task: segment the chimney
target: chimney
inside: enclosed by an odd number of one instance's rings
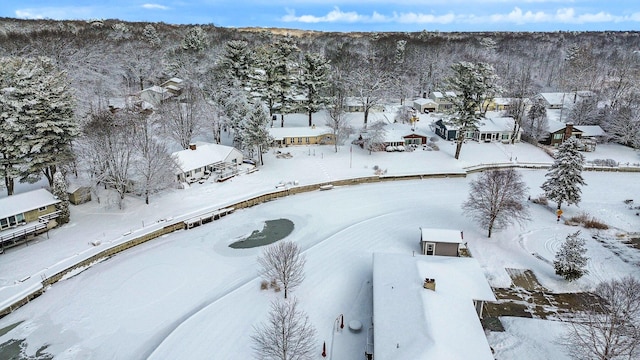
[[[571,122],[570,122],[566,123],[564,138],[565,140],[571,137],[573,133],[573,123]]]
[[[196,150],[196,144],[192,143],[193,144],[189,144],[189,149],[192,150]]]
[[[429,278],[425,278],[423,286],[425,289],[429,289],[430,290],[435,291],[435,279]]]

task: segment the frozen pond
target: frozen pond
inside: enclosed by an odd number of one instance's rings
[[[269,245],[288,236],[294,230],[294,224],[291,220],[285,219],[279,219],[275,220],[267,220],[262,230],[254,230],[251,235],[245,239],[230,244],[229,247],[236,249],[245,249]]]

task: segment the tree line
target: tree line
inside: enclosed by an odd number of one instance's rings
[[[340,141],[353,132],[344,121],[344,105],[349,98],[363,108],[363,128],[372,127],[367,118],[373,106],[390,100],[405,105],[407,100],[437,90],[456,90],[462,93],[452,118],[463,129],[473,129],[483,112],[482,100],[495,96],[514,97],[509,112],[528,137],[537,140],[545,134],[545,108],[538,103],[523,105],[539,91],[593,90],[596,96],[576,103],[565,117],[577,124],[601,124],[617,142],[636,147],[640,145],[640,112],[636,105],[639,57],[633,50],[640,44],[638,33],[597,32],[515,33],[444,33],[423,31],[412,33],[326,33],[290,31],[284,35],[261,29],[230,29],[207,25],[178,26],[161,23],[129,23],[116,20],[68,21],[1,19],[0,24],[0,55],[7,64],[18,61],[40,70],[43,80],[60,82],[49,86],[65,98],[55,99],[56,94],[37,93],[35,84],[20,80],[9,64],[3,68],[0,99],[3,110],[0,169],[8,194],[13,193],[14,181],[34,181],[44,175],[52,184],[53,174],[61,164],[66,172],[89,171],[95,181],[119,189],[118,194],[130,190],[132,176],[137,184],[147,184],[136,190],[148,196],[166,185],[167,174],[145,174],[145,156],[187,147],[194,139],[204,138],[220,144],[224,133],[232,138],[233,145],[259,160],[270,141],[266,126],[284,126],[286,112],[307,113],[309,125],[313,125],[313,114],[321,109],[328,109],[328,125]],[[181,95],[172,101],[158,105],[151,113],[131,106],[118,114],[108,113],[110,99],[123,98],[176,76],[186,81]],[[18,92],[30,91],[43,102],[65,104],[49,114],[48,123],[16,104],[29,96]],[[108,155],[97,153],[106,149],[125,152],[115,155],[123,169],[108,164]],[[479,72],[484,80],[473,88],[463,88]],[[30,134],[32,144],[25,143],[22,135],[36,128],[41,135]],[[55,143],[55,150],[42,151],[46,143]],[[32,118],[20,115],[18,121],[12,121],[21,110]],[[125,144],[135,138],[138,145]]]

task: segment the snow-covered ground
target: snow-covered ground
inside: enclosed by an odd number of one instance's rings
[[[411,253],[418,250],[419,227],[463,229],[473,256],[481,263],[491,286],[508,286],[511,282],[504,268],[531,269],[546,288],[557,292],[589,290],[600,281],[628,274],[640,276],[640,257],[637,252],[618,244],[602,244],[592,239],[589,231],[583,231],[588,246],[589,275],[570,284],[555,276],[550,262],[566,235],[578,229],[556,222],[552,207],[530,204],[532,220],[522,227],[515,226],[495,233],[492,239],[461,213],[460,204],[465,200],[472,175],[467,178],[448,178],[349,186],[291,196],[243,210],[212,223],[189,230],[175,232],[115,256],[51,287],[45,294],[0,320],[0,328],[22,322],[0,338],[0,344],[10,339],[26,339],[28,355],[44,346],[59,359],[187,358],[194,359],[234,359],[251,357],[251,328],[266,318],[270,302],[283,294],[261,290],[255,260],[261,249],[231,249],[227,245],[261,228],[266,220],[285,218],[294,222],[295,229],[286,239],[299,243],[307,257],[306,280],[293,292],[318,331],[318,359],[324,341],[335,359],[360,359],[365,342],[364,335],[332,330],[337,316],[365,321],[371,316],[372,253],[381,252]],[[0,302],[14,295],[23,287],[56,269],[123,238],[124,232],[138,233],[158,225],[158,221],[225,205],[250,196],[274,190],[277,182],[297,182],[301,185],[373,175],[375,165],[391,174],[461,172],[465,166],[499,162],[552,162],[551,158],[538,148],[522,143],[514,145],[466,143],[459,161],[453,160],[454,144],[440,140],[440,151],[421,151],[398,153],[372,153],[346,144],[335,153],[332,146],[291,147],[278,150],[292,153],[289,159],[277,158],[273,150],[265,155],[265,165],[255,172],[221,183],[194,184],[190,189],[168,191],[152,199],[150,206],[136,198],[127,198],[124,211],[104,199],[73,207],[71,222],[26,245],[15,248],[0,256]],[[603,233],[615,241],[616,235],[640,229],[640,218],[622,202],[628,198],[640,203],[640,173],[611,173],[587,172],[581,207],[565,207],[565,218],[586,211],[614,228]],[[504,318],[506,333],[492,333],[487,336],[499,359],[534,359],[563,358],[562,347],[552,341],[562,333],[561,322]],[[611,158],[621,162],[640,162],[640,153],[617,145],[599,145],[596,152],[585,154],[589,160]],[[522,174],[533,198],[540,194],[545,170],[522,170]],[[286,125],[303,125],[306,117],[286,116]],[[421,115],[422,132],[427,132],[428,115]],[[103,244],[95,248],[89,243],[97,239]],[[360,125],[362,118],[354,118],[354,125]]]

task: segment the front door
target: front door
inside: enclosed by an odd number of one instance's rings
[[[425,255],[434,255],[435,253],[435,243],[426,243],[425,246]]]

